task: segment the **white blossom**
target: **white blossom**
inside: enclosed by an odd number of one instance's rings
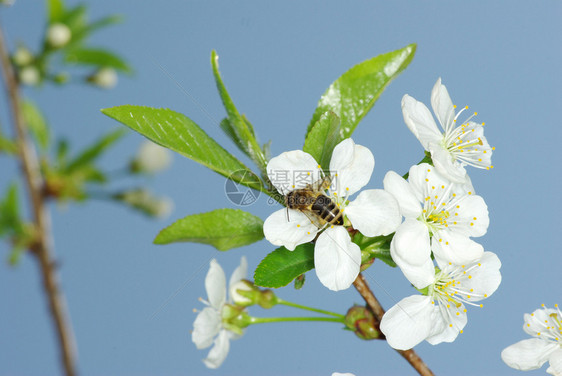
[[[223,325],[223,311],[226,305],[231,300],[227,300],[226,277],[224,271],[214,258],[210,263],[210,267],[205,280],[205,286],[208,297],[208,301],[201,300],[207,305],[196,317],[192,334],[192,340],[198,349],[202,349],[207,348],[213,345],[207,357],[203,361],[208,368],[218,368],[224,361],[228,353],[230,344],[230,340],[239,338],[242,333],[235,333],[231,327]],[[246,276],[247,270],[247,261],[243,256],[240,265],[233,273],[230,279],[229,286],[232,287]]]
[[[541,368],[548,360],[550,365],[546,373],[558,376],[562,376],[562,313],[556,304],[554,309],[544,308],[535,310],[532,314],[524,314],[524,321],[523,330],[534,338],[523,340],[516,343],[504,349],[501,354],[502,360],[509,366],[516,369],[526,371]]]
[[[313,241],[319,233],[316,241],[314,254],[316,274],[321,282],[330,289],[336,291],[348,288],[358,275],[361,262],[361,252],[359,246],[353,243],[346,228],[349,224],[366,236],[388,235],[394,231],[401,220],[396,200],[384,190],[363,190],[352,202],[348,198],[365,186],[370,179],[375,163],[373,155],[366,147],[356,144],[350,139],[345,139],[334,148],[330,164],[331,179],[334,184],[324,192],[345,216],[344,225],[332,225],[322,226],[310,219],[310,214],[291,209],[281,209],[270,215],[264,223],[264,233],[267,240],[278,246],[283,246],[292,251],[297,245]],[[284,195],[297,189],[302,189],[324,177],[321,168],[311,155],[299,150],[293,150],[282,154],[270,160],[267,167],[268,177],[278,191]]]
[[[467,183],[461,185],[448,181],[431,166],[425,163],[410,167],[408,181],[391,170],[384,178],[384,188],[395,197],[399,204],[401,214],[406,218],[398,228],[392,240],[390,251],[393,259],[405,274],[416,273],[414,269],[430,262],[431,252],[440,260],[457,264],[463,264],[481,257],[484,251],[482,246],[469,238],[478,237],[486,233],[489,223],[487,206],[482,198],[474,193],[471,184]],[[418,288],[426,280],[416,281],[412,274],[413,284]]]
[[[502,264],[493,252],[485,252],[480,259],[466,265],[444,264],[438,263],[439,268],[436,269],[430,259],[422,268],[417,268],[417,280],[427,280],[426,284],[420,288],[424,295],[413,295],[402,300],[385,313],[381,321],[380,329],[385,334],[388,344],[395,349],[402,350],[410,349],[425,340],[434,345],[443,342],[453,342],[462,331],[467,322],[467,318],[465,305],[482,306],[476,303],[490,296],[497,288],[502,280],[499,270]],[[415,282],[405,273],[406,277],[413,283]]]
[[[483,169],[494,168],[491,164],[492,149],[484,136],[483,124],[479,124],[470,120],[478,113],[472,115],[459,126],[457,122],[459,117],[469,106],[465,107],[455,114],[455,109],[447,90],[439,78],[433,88],[431,95],[431,105],[443,131],[439,130],[431,113],[425,105],[408,95],[404,96],[402,100],[402,109],[405,122],[411,131],[418,139],[426,151],[431,153],[432,160],[437,169],[445,176],[452,181],[462,183],[466,182],[467,176],[464,166],[469,165]]]
[[[171,154],[169,150],[151,141],[145,140],[140,146],[133,163],[136,168],[143,172],[146,172],[152,174],[162,171],[169,167],[171,163]]]
[[[56,48],[60,48],[65,46],[71,39],[72,35],[70,28],[66,25],[62,23],[54,23],[48,27],[47,34],[46,38],[47,38],[48,43],[52,46]]]
[[[19,78],[22,83],[31,86],[37,85],[41,79],[41,75],[37,67],[33,66],[24,66],[19,72]]]
[[[92,75],[88,77],[88,81],[99,87],[103,89],[110,89],[114,87],[117,83],[118,79],[117,73],[114,68],[105,67],[100,69]]]

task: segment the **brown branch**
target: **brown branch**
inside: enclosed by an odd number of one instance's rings
[[[354,286],[360,294],[363,297],[369,308],[373,313],[380,324],[380,322],[385,312],[379,302],[370,289],[364,276],[360,273],[353,283]],[[418,373],[423,376],[433,376],[433,373],[423,361],[412,349],[409,350],[396,350],[401,356],[405,358]]]
[[[60,288],[56,269],[53,258],[49,213],[45,205],[42,194],[43,179],[40,170],[37,156],[34,145],[29,141],[26,125],[21,110],[21,102],[18,84],[1,28],[0,29],[0,63],[13,118],[13,123],[15,128],[21,169],[27,186],[32,208],[36,235],[36,239],[30,250],[37,257],[42,275],[44,291],[48,299],[51,317],[55,324],[63,365],[67,376],[76,375],[76,350],[73,333],[68,315],[64,296]]]

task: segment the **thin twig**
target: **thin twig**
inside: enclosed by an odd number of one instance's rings
[[[353,281],[354,286],[365,301],[370,310],[372,311],[379,323],[380,323],[385,312],[377,299],[369,287],[365,277],[360,273],[354,282]],[[413,349],[408,350],[396,350],[401,356],[405,358],[418,373],[423,376],[434,376],[433,372],[428,367],[419,356],[415,353]]]
[[[44,291],[48,299],[51,317],[55,324],[61,355],[61,359],[67,376],[76,375],[76,350],[73,332],[68,315],[64,296],[60,288],[53,256],[49,213],[46,207],[42,193],[43,181],[35,148],[28,138],[26,125],[21,110],[21,101],[18,84],[13,67],[10,61],[8,51],[1,28],[0,29],[0,63],[13,118],[13,122],[16,133],[17,143],[21,169],[25,178],[32,207],[36,236],[34,244],[30,249],[31,253],[37,257],[42,275]]]

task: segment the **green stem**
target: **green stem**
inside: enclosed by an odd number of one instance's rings
[[[318,309],[294,303],[278,298],[278,304],[280,304],[305,310],[324,314],[332,316],[339,318],[344,318],[345,316],[344,315],[325,310]]]
[[[343,323],[344,321],[343,316],[342,318],[322,317],[269,317],[265,318],[251,317],[250,323],[253,324],[265,323],[284,322],[311,321],[334,322]]]

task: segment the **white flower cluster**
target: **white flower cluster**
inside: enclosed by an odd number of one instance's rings
[[[391,256],[407,278],[423,295],[403,299],[383,317],[381,328],[391,346],[397,349],[409,349],[424,340],[434,344],[453,341],[466,324],[466,305],[473,305],[495,292],[501,280],[499,258],[471,239],[485,235],[489,224],[488,210],[484,200],[476,194],[465,169],[466,165],[490,169],[492,150],[483,134],[483,125],[472,121],[473,115],[460,125],[457,120],[466,107],[457,113],[446,89],[439,78],[432,91],[431,104],[443,131],[439,130],[428,108],[408,95],[403,96],[402,107],[405,122],[432,158],[433,166],[425,163],[411,167],[407,180],[391,170],[384,178],[384,190],[363,190],[353,201],[349,198],[369,182],[374,166],[374,157],[368,149],[347,138],[335,147],[329,167],[330,176],[325,176],[321,168],[311,155],[299,150],[286,152],[272,159],[267,166],[268,177],[279,193],[284,194],[287,207],[274,213],[264,222],[264,235],[271,243],[292,250],[298,245],[315,240],[315,267],[318,278],[328,288],[335,291],[348,288],[360,272],[361,250],[350,238],[350,229],[371,237],[395,233],[390,248]],[[321,185],[325,181],[336,184]]]
[[[483,134],[483,125],[471,121],[475,114],[458,126],[457,120],[466,107],[457,113],[446,88],[438,78],[431,95],[431,106],[444,132],[439,131],[429,109],[422,103],[407,95],[402,99],[402,108],[405,122],[423,146],[430,153],[434,167],[425,163],[411,167],[407,180],[392,171],[386,174],[383,187],[396,198],[405,219],[396,231],[391,244],[391,256],[406,277],[422,294],[404,298],[383,315],[380,327],[391,347],[401,350],[406,350],[425,340],[432,344],[454,341],[467,323],[466,305],[482,306],[479,302],[492,294],[501,282],[500,261],[494,253],[484,251],[483,247],[470,238],[484,236],[489,224],[488,210],[484,200],[474,193],[474,189],[465,169],[466,164],[485,169],[492,168],[491,159],[492,150]]]
[[[392,171],[384,177],[384,189],[363,189],[369,181],[376,161],[370,150],[347,138],[334,147],[328,171],[324,170],[311,155],[300,150],[289,151],[271,159],[267,166],[268,178],[278,192],[284,196],[286,207],[271,214],[264,223],[264,235],[269,242],[293,251],[298,245],[315,241],[314,261],[317,277],[328,288],[335,291],[349,288],[361,271],[361,249],[353,240],[353,235],[358,232],[367,237],[387,236],[394,233],[390,246],[390,254],[405,276],[421,294],[404,298],[383,316],[380,327],[391,347],[400,350],[410,349],[425,339],[432,344],[453,341],[467,324],[466,305],[481,306],[480,301],[492,295],[501,283],[500,262],[495,253],[489,252],[472,239],[485,235],[489,224],[488,210],[483,198],[477,195],[465,170],[466,165],[490,169],[492,150],[483,135],[483,125],[471,121],[472,116],[462,124],[456,125],[458,117],[466,108],[456,113],[446,88],[439,79],[432,90],[431,105],[444,132],[439,131],[428,107],[407,95],[403,97],[402,106],[405,122],[431,156],[433,165],[423,163],[410,167],[407,179]],[[225,311],[230,309],[226,299],[226,279],[220,266],[213,259],[206,283],[210,306],[200,312],[195,321],[192,338],[199,349],[215,345],[204,362],[210,368],[217,368],[227,356],[229,340],[241,336],[242,330],[229,324]],[[242,259],[242,263],[232,276],[230,286],[237,286],[245,274],[246,264]],[[230,291],[236,303],[237,291]]]

